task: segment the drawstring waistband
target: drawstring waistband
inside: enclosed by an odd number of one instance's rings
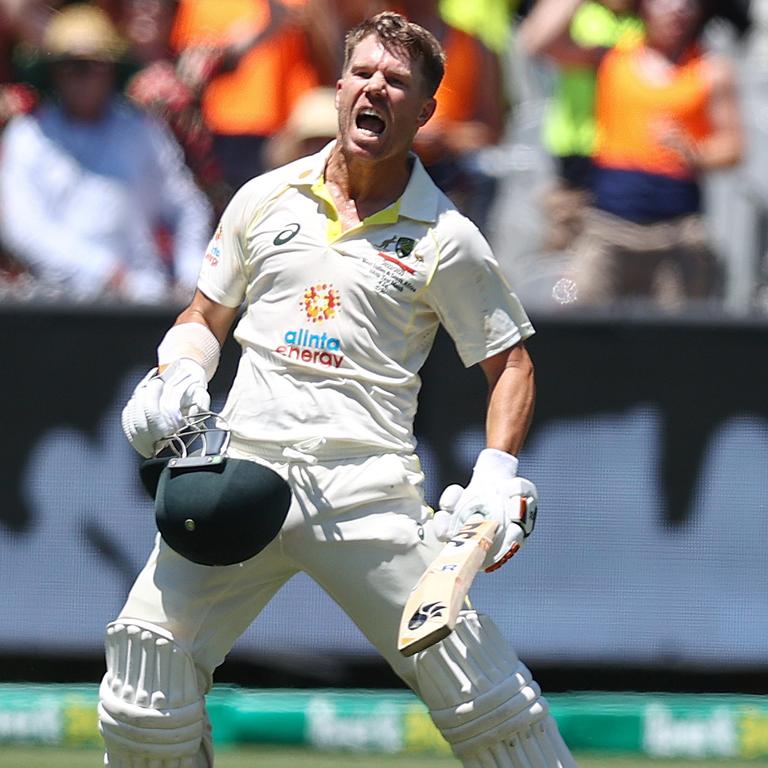
[[[312,465],[317,463],[318,459],[314,452],[323,446],[326,442],[326,437],[313,437],[298,442],[283,448],[282,455],[287,461],[300,461]]]

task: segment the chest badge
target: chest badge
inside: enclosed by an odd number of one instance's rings
[[[412,255],[416,242],[413,238],[405,237],[400,237],[396,235],[385,240],[378,244],[374,244],[378,251],[379,256],[409,274],[414,275],[416,270],[409,266],[403,261]],[[415,255],[416,261],[420,262],[424,259],[417,254]]]
[[[413,238],[403,237],[398,237],[395,243],[395,253],[401,258],[406,258],[410,256],[415,246],[415,241]]]

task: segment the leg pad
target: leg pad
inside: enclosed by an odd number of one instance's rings
[[[203,688],[191,658],[166,631],[149,624],[115,622],[108,627],[106,641],[107,672],[100,685],[99,728],[106,745],[105,765],[120,768],[208,768],[212,763],[210,756],[210,732],[202,694]]]
[[[453,633],[440,643],[420,653],[417,658],[417,676],[419,693],[429,708],[434,721],[452,747],[454,752],[467,768],[569,768],[575,765],[549,714],[548,706],[530,672],[518,659],[490,620],[468,610],[461,615]]]

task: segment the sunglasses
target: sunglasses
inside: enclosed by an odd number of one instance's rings
[[[57,70],[65,74],[76,76],[85,76],[101,72],[107,72],[113,68],[113,64],[108,62],[84,59],[65,59],[57,62],[56,65]]]

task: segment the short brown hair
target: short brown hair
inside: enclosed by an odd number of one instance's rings
[[[384,11],[362,22],[347,33],[345,40],[345,54],[343,70],[347,70],[353,51],[362,40],[371,35],[375,36],[387,50],[402,51],[406,52],[412,61],[420,65],[429,96],[433,96],[443,78],[445,65],[445,53],[440,43],[431,32],[417,24],[408,21],[404,16],[392,11]]]

